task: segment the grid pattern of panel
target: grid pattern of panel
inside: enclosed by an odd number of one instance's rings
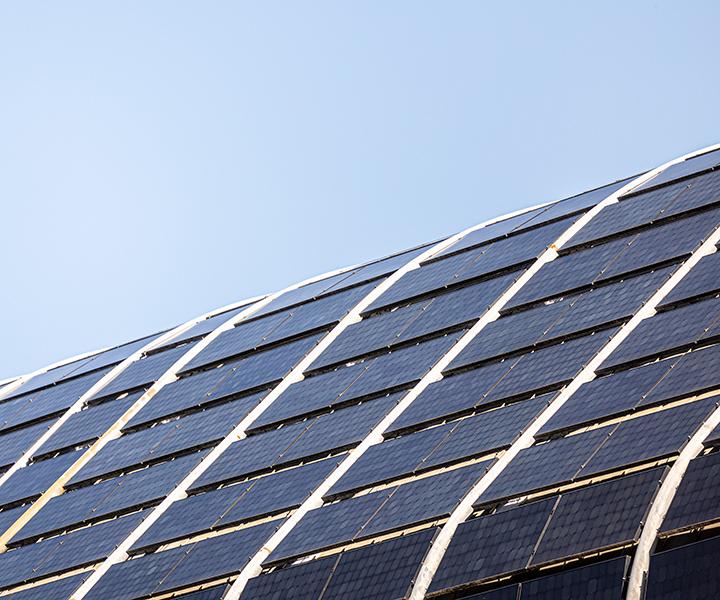
[[[450,242],[425,245],[293,288],[260,305],[239,305],[201,320],[157,344],[159,333],[61,366],[31,378],[0,400],[0,593],[21,600],[69,598],[122,543],[122,553],[84,597],[92,599],[185,598],[189,600],[219,600],[254,556],[263,569],[243,589],[242,599],[340,600],[348,598],[407,599],[443,524],[481,478],[494,478],[474,501],[472,516],[458,526],[430,587],[429,596],[513,600],[622,597],[632,555],[648,511],[669,466],[720,401],[720,253],[707,254],[607,358],[595,374],[568,397],[568,387],[607,344],[713,234],[720,223],[720,153],[710,153],[673,166],[574,228],[586,212],[632,180],[624,180],[481,227]],[[663,524],[651,565],[646,598],[669,598],[687,590],[709,597],[717,595],[717,578],[709,570],[717,554],[719,452],[720,428],[706,439],[704,453],[691,462]],[[291,515],[302,516],[276,545],[268,542]],[[577,230],[556,256],[550,251],[571,227]],[[513,459],[496,475],[491,470],[511,447]],[[99,380],[131,355],[110,381],[97,390]],[[539,256],[554,257],[528,278]]]

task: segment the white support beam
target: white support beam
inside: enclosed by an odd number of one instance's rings
[[[216,446],[209,453],[136,528],[120,543],[116,549],[93,573],[72,596],[72,600],[81,600],[96,584],[111,566],[127,559],[129,550],[142,535],[164,514],[173,503],[186,497],[187,491],[192,485],[225,451],[233,443],[246,437],[246,432],[258,417],[292,384],[301,381],[304,377],[303,373],[347,327],[361,320],[361,313],[394,284],[407,272],[419,268],[421,263],[449,247],[465,235],[480,228],[540,207],[536,206],[484,222],[441,241],[414,258],[394,272],[359,301],[347,315],[305,356],[225,438]],[[222,325],[203,340],[203,348],[229,327]],[[184,365],[201,351],[194,348],[188,354],[193,354],[187,359],[184,355],[180,360]],[[288,291],[301,285],[297,284],[283,291]],[[254,558],[253,563],[259,565],[258,560]],[[172,366],[170,371],[179,371]]]
[[[706,248],[714,246],[712,239],[703,244],[641,308],[598,352],[582,370],[536,418],[510,448],[504,452],[488,471],[466,494],[436,536],[421,566],[408,600],[420,600],[424,599],[431,582],[459,525],[472,515],[474,503],[516,456],[521,451],[533,445],[535,435],[575,392],[583,384],[595,379],[595,372],[606,359],[641,322],[655,314],[656,307],[702,257],[709,252]],[[648,181],[671,166],[698,155],[720,148],[718,144],[688,154],[668,162],[638,177],[621,188],[585,215],[587,219],[583,223],[579,222],[564,234],[565,242],[570,238],[607,205],[617,202],[619,198]]]

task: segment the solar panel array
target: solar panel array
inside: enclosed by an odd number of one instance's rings
[[[183,598],[187,600],[474,598],[492,599],[631,598],[630,572],[640,564],[638,543],[650,516],[657,512],[661,488],[677,474],[689,440],[702,433],[703,446],[691,459],[656,534],[643,591],[648,599],[720,596],[720,578],[713,567],[720,554],[720,427],[705,435],[720,418],[720,263],[714,246],[720,237],[720,151],[678,162],[652,176],[624,180],[559,202],[524,211],[452,237],[221,310],[168,331],[78,359],[0,386],[0,595],[14,600]]]

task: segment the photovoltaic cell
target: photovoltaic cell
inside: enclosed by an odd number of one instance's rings
[[[0,489],[0,507],[16,502],[38,496],[46,489],[68,468],[80,457],[83,451],[76,451],[60,455],[54,458],[32,463],[16,471]]]
[[[523,505],[512,509],[480,517],[461,523],[458,527],[437,570],[429,589],[431,593],[473,582],[485,580],[523,569],[528,563],[557,498],[553,497]]]
[[[131,515],[103,523],[91,528],[83,529],[6,552],[0,555],[0,590],[8,587],[63,571],[68,569],[93,563],[106,557],[122,539],[130,533],[144,517],[143,512]]]
[[[54,422],[54,420],[50,422],[46,421],[19,430],[15,430],[0,436],[0,466],[10,466],[23,455],[36,440],[47,431],[47,430]]]
[[[0,403],[0,431],[8,430],[23,424],[30,423],[55,415],[61,414],[71,406],[91,387],[106,374],[107,370],[101,370],[60,383],[33,393]]]
[[[720,346],[711,346],[681,355],[604,376],[582,385],[555,414],[541,430],[540,435],[574,427],[662,403],[707,392],[720,386]]]
[[[613,559],[590,565],[564,571],[522,583],[520,587],[520,594],[517,600],[556,600],[560,598],[591,598],[595,600],[619,600],[622,596],[626,573],[629,566],[629,557],[622,556]]]
[[[690,437],[716,405],[716,398],[707,398],[601,428],[536,445],[520,452],[517,456],[480,497],[477,506],[502,498],[514,496],[537,489],[548,488],[558,484],[645,462],[674,454],[680,451]]]
[[[479,363],[497,357],[513,353],[555,340],[589,331],[628,319],[670,276],[671,270],[666,268],[620,282],[593,289],[581,294],[565,298],[524,311],[508,315],[488,324],[463,352],[463,361],[467,364]]]

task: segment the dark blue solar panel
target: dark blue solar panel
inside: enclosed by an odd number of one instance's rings
[[[665,306],[676,303],[703,296],[717,293],[720,289],[720,252],[716,252],[701,259],[693,268],[668,295],[663,301],[661,306]]]
[[[485,342],[492,338],[491,335],[502,345],[502,334],[499,328],[486,336],[480,335],[470,342],[454,361],[452,361],[446,371],[451,371],[475,365],[481,362],[485,362],[490,358],[489,353],[495,353],[499,351],[496,349],[489,351],[485,351]],[[558,352],[562,353],[565,349],[563,345],[578,347],[585,345],[595,346],[595,342],[601,339],[606,340],[606,332],[602,332],[594,336],[582,338],[579,340],[570,340],[561,345],[552,346],[553,350],[545,348],[537,351],[543,353],[543,356],[551,352]],[[528,313],[518,313],[521,318],[518,327],[518,336],[522,335],[522,324],[526,327],[532,326],[527,322],[532,315]],[[525,356],[532,356],[532,354],[526,354]],[[507,336],[511,336],[510,331]]]
[[[335,555],[295,565],[262,574],[249,580],[241,595],[243,600],[303,600],[319,600],[324,589],[339,559],[339,555]]]
[[[323,600],[344,600],[350,598],[362,598],[366,600],[385,600],[405,597],[408,592],[423,559],[437,530],[432,528],[343,553],[322,596]]]
[[[139,425],[155,421],[171,415],[175,415],[217,400],[221,398],[218,392],[222,382],[233,373],[233,365],[229,364],[222,367],[201,372],[190,376],[184,377],[175,382],[166,385],[126,424],[125,429],[133,428]]]
[[[662,378],[667,376],[669,371],[678,359],[668,359],[595,379],[582,385],[578,389],[540,430],[540,435],[571,428],[583,424],[602,420],[632,410],[648,396]]]
[[[523,492],[550,487],[565,482],[675,454],[680,451],[689,438],[715,406],[716,399],[708,398],[602,428],[537,445],[522,451],[518,455],[481,496],[478,505],[497,499],[518,495]]]
[[[675,496],[661,527],[661,532],[667,532],[717,520],[720,516],[720,454],[713,453],[708,455],[696,458],[691,461],[676,492]]]
[[[559,561],[636,541],[647,511],[663,477],[664,468],[660,468],[592,485],[548,498],[509,508],[462,523],[457,530],[429,590],[436,591],[493,578],[530,567]]]
[[[81,574],[68,577],[48,583],[23,590],[7,595],[14,600],[65,600],[70,597],[73,592],[78,589],[87,576],[87,572]]]
[[[605,440],[612,429],[610,426],[532,446],[520,452],[487,488],[476,502],[476,506],[481,506],[490,502],[523,494],[532,491],[551,487],[560,483],[572,481],[584,463]]]
[[[272,381],[280,379],[284,376],[291,366],[295,364],[310,351],[325,334],[321,333],[311,335],[254,353],[234,363],[235,368],[244,375],[247,380],[242,383],[248,388]],[[221,335],[184,367],[182,372],[187,372],[208,365],[231,358],[234,351],[225,348],[223,339]],[[258,372],[262,365],[264,372]],[[237,375],[230,379],[237,379]],[[247,326],[253,325],[251,321]]]
[[[675,600],[679,598],[708,599],[720,597],[720,576],[717,565],[720,560],[720,538],[716,537],[710,539],[679,547],[652,555],[645,595],[646,600]]]
[[[424,265],[419,269],[408,272],[393,286],[369,307],[367,311],[374,311],[452,285],[482,277],[488,277],[505,270],[511,270],[530,263],[534,259],[568,227],[573,219],[571,218],[549,224],[463,252],[442,258]]]
[[[710,340],[717,334],[711,329],[720,319],[720,298],[713,298],[659,313],[641,322],[638,326],[608,358],[600,368],[604,370],[612,369],[622,364],[637,362],[664,355],[690,347],[700,340]]]
[[[194,485],[195,490],[224,481],[238,480],[251,474],[266,471],[274,467],[290,464],[311,456],[321,456],[355,445],[360,442],[396,403],[401,395],[392,395],[386,398],[377,399],[314,418],[248,437],[231,445],[218,459],[198,480]]]
[[[479,455],[508,446],[546,405],[546,398],[540,397],[430,429],[389,440],[370,448],[361,458],[331,490],[330,495],[338,494],[379,482]]]
[[[340,367],[335,370],[318,375],[306,378],[289,386],[256,420],[253,424],[253,428],[260,428],[302,415],[315,413],[353,400],[352,385],[374,362],[370,360],[347,367]]]
[[[550,297],[611,278],[616,278],[626,273],[687,256],[702,243],[713,229],[718,219],[718,210],[660,224],[655,227],[564,255],[544,266],[508,303],[507,309]]]
[[[637,541],[647,512],[665,473],[665,468],[661,467],[651,470],[593,485],[562,494],[530,562],[534,566],[563,558]]]
[[[141,396],[143,392],[137,392],[121,398],[87,406],[81,411],[72,415],[47,441],[36,453],[36,456],[46,455],[59,450],[75,446],[92,441],[98,438]]]
[[[45,433],[50,426],[54,424],[55,420],[38,423],[22,429],[16,430],[0,435],[0,466],[10,466],[23,455],[38,438]]]
[[[480,228],[468,234],[441,252],[435,256],[440,257],[457,253],[494,240],[500,239],[525,226],[534,219],[538,217],[548,209],[543,207],[520,214],[488,225]]]
[[[0,506],[37,496],[45,490],[68,468],[82,455],[82,450],[61,455],[57,457],[33,463],[16,471],[0,489]]]
[[[626,573],[630,561],[628,557],[623,556],[598,563],[564,571],[522,583],[520,595],[516,600],[558,600],[558,598],[604,600],[619,600],[622,596]]]
[[[472,322],[481,316],[485,311],[515,279],[515,274],[510,274],[455,290],[405,306],[367,317],[360,322],[349,327],[323,354],[313,365],[313,369],[325,368],[385,348],[389,348],[445,330]]]
[[[669,167],[645,183],[635,189],[634,192],[639,192],[647,189],[654,188],[669,182],[682,179],[705,171],[709,169],[713,169],[720,164],[720,151],[709,152],[673,165]]]
[[[271,534],[278,523],[270,522],[201,541],[194,544],[173,548],[169,550],[143,556],[139,558],[114,565],[85,598],[92,600],[130,600],[156,593],[166,592],[238,573]]]
[[[583,385],[565,403],[541,430],[540,435],[595,421],[637,409],[709,391],[719,386],[720,346],[711,346],[699,350],[605,376]]]
[[[463,359],[466,364],[477,363],[498,356],[514,353],[537,344],[543,343],[625,320],[635,312],[670,276],[671,270],[666,268],[620,282],[599,287],[578,295],[565,298],[524,311],[511,314],[488,324],[463,352]]]

